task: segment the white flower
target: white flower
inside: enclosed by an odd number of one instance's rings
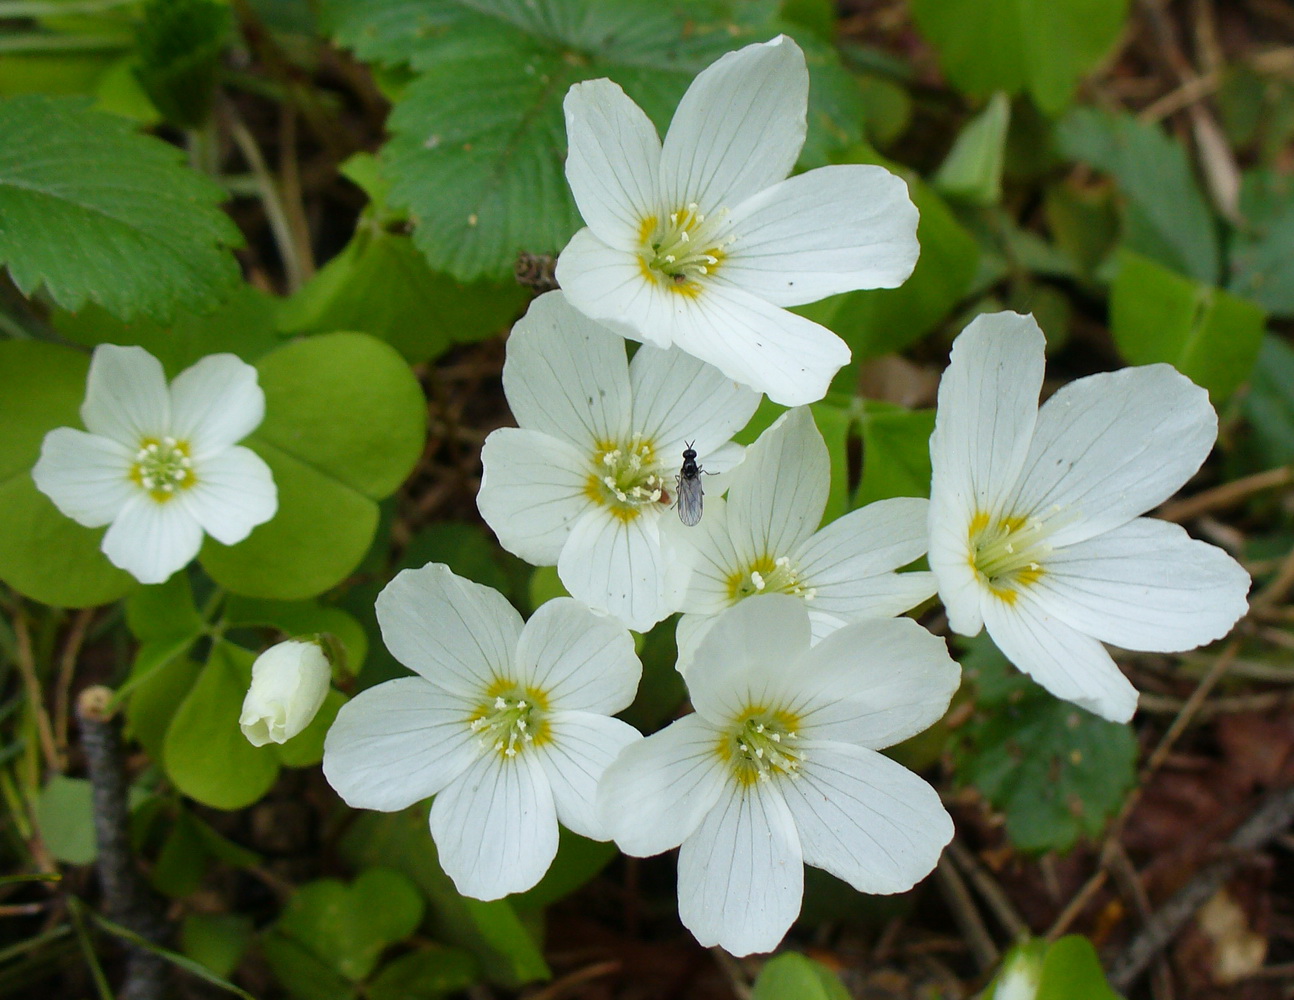
[[[744,599],[758,594],[787,593],[806,601],[815,640],[853,620],[898,615],[935,594],[935,581],[930,572],[894,573],[926,552],[927,500],[915,498],[885,499],[849,513],[818,530],[831,486],[828,450],[807,406],[786,412],[746,450],[742,463],[727,476],[727,502],[714,501],[701,524],[687,536],[696,543],[687,553],[692,571],[686,595],[677,608],[685,612],[678,625],[679,670],[688,670],[697,643],[716,614]]]
[[[782,594],[745,601],[723,614],[704,637],[687,681],[695,713],[626,748],[606,772],[598,790],[598,813],[621,850],[633,856],[650,856],[680,845],[678,882],[680,918],[703,946],[720,945],[735,955],[773,950],[800,911],[804,862],[826,870],[865,893],[892,893],[906,890],[930,872],[954,830],[934,788],[878,751],[922,731],[943,716],[961,676],[941,641],[909,619],[875,619],[846,625],[812,647],[805,603]]]
[[[643,345],[628,364],[623,340],[573,309],[559,291],[539,297],[509,335],[503,385],[518,427],[495,430],[485,441],[478,507],[504,548],[535,565],[555,565],[567,592],[594,608],[614,615],[638,632],[647,630],[671,612],[686,571],[661,532],[661,517],[678,518],[670,510],[685,443],[692,441],[707,471],[720,471],[735,464],[741,450],[728,439],[747,422],[759,403],[759,396],[685,353]]]
[[[376,610],[384,641],[393,655],[420,676],[389,681],[366,690],[342,707],[326,738],[323,767],[329,782],[351,806],[393,812],[435,794],[429,822],[441,865],[463,895],[486,900],[529,889],[544,875],[557,851],[558,821],[574,832],[595,839],[608,839],[594,812],[595,789],[602,772],[622,748],[641,737],[631,726],[609,716],[631,703],[642,671],[625,628],[566,597],[546,602],[526,624],[499,592],[454,575],[445,565],[402,571],[378,596]]]
[[[255,746],[262,746],[269,742],[283,744],[301,732],[314,719],[330,688],[331,670],[329,659],[319,641],[294,639],[278,643],[262,653],[253,664],[251,684],[244,701],[239,722],[245,737]]]
[[[663,145],[647,116],[617,85],[603,78],[574,84],[564,101],[569,146],[566,175],[585,224],[560,255],[555,276],[575,307],[626,336],[662,347],[675,345],[783,404],[796,405],[822,399],[835,372],[851,358],[849,348],[828,329],[785,310],[843,291],[900,285],[910,274],[918,256],[917,214],[903,181],[879,166],[831,165],[786,180],[804,143],[809,80],[803,53],[791,39],[781,36],[725,55],[698,75],[678,106]]]
[[[1201,465],[1216,438],[1217,422],[1206,393],[1168,365],[1158,364],[1091,376],[1068,383],[1038,409],[1044,366],[1044,336],[1032,317],[1007,312],[980,316],[958,337],[940,387],[935,431],[931,438],[932,478],[929,560],[954,631],[973,636],[985,626],[1004,655],[1049,691],[1115,722],[1130,719],[1138,696],[1101,643],[1131,650],[1184,651],[1223,636],[1246,610],[1247,573],[1218,548],[1192,539],[1178,525],[1137,516],[1171,496]]]
[[[227,546],[244,540],[254,527],[271,519],[277,510],[277,492],[269,467],[252,450],[234,445],[257,427],[264,417],[264,397],[254,368],[230,354],[209,355],[178,375],[168,388],[160,362],[141,347],[100,345],[93,354],[81,416],[89,433],[63,426],[48,433],[32,475],[38,488],[52,499],[62,513],[88,528],[110,525],[100,545],[110,561],[145,583],[160,583],[191,561],[201,546],[204,532]]]

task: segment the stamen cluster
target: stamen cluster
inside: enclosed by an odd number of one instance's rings
[[[600,447],[594,456],[594,466],[597,471],[589,484],[593,498],[614,509],[626,519],[633,518],[644,505],[667,501],[664,476],[655,459],[655,449],[651,441],[636,435],[625,445],[611,445]]]
[[[999,596],[1013,595],[1017,590],[1038,580],[1044,572],[1041,560],[1052,550],[1045,540],[1049,532],[1042,519],[1035,516],[998,518],[995,522],[984,512],[973,517],[969,530],[972,564],[975,570]]]
[[[748,785],[758,781],[767,782],[775,775],[784,775],[794,780],[799,778],[799,770],[806,756],[795,748],[799,740],[794,720],[783,713],[759,710],[745,717],[730,735],[730,758],[735,776],[740,783]]]
[[[492,704],[481,709],[480,714],[471,721],[470,730],[478,736],[478,744],[482,750],[495,752],[505,757],[515,757],[528,745],[535,742],[536,734],[543,735],[543,712],[537,703],[539,699],[529,691],[514,689],[496,696]]]
[[[187,442],[180,441],[167,435],[160,440],[146,440],[135,455],[130,474],[132,479],[152,494],[154,500],[163,501],[174,495],[178,489],[188,489],[196,483],[192,470],[193,465]]]
[[[784,593],[812,601],[816,595],[816,588],[806,587],[801,577],[787,555],[773,559],[765,555],[750,566],[748,572],[736,574],[729,580],[729,592],[733,601],[760,594]]]
[[[650,252],[644,255],[647,266],[651,271],[668,279],[677,286],[685,286],[690,282],[707,275],[723,260],[725,248],[733,239],[720,236],[722,221],[727,214],[726,208],[709,216],[700,212],[698,204],[692,201],[683,209],[670,214],[665,224],[656,223],[655,217],[647,219],[643,228],[649,232],[646,242]]]

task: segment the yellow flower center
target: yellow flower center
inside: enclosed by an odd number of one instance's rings
[[[655,504],[668,504],[670,500],[666,490],[666,472],[659,465],[654,444],[651,440],[636,435],[626,443],[598,442],[591,458],[592,470],[586,483],[585,493],[590,499],[607,508],[617,517],[626,522],[634,519],[645,509]]]
[[[747,566],[731,574],[727,581],[727,590],[730,602],[735,603],[745,598],[759,594],[784,593],[812,601],[816,595],[816,588],[807,587],[788,557],[784,556],[775,558],[769,555],[759,557]]]
[[[690,203],[662,220],[654,216],[644,219],[641,226],[642,251],[641,256],[644,274],[678,294],[692,297],[700,291],[699,280],[714,273],[726,256],[725,249],[732,241],[732,237],[723,237],[722,232],[726,209],[708,215],[701,213],[696,203]]]
[[[149,493],[154,500],[160,503],[169,501],[180,491],[192,488],[197,483],[188,443],[168,436],[159,440],[151,438],[143,440],[129,471],[130,479]]]
[[[550,729],[545,718],[548,701],[541,692],[508,682],[499,682],[487,694],[488,699],[472,716],[468,727],[478,736],[478,744],[483,751],[496,753],[505,758],[513,758],[531,745],[541,745],[550,738]]]
[[[1042,564],[1051,547],[1045,542],[1050,530],[1038,517],[1005,517],[994,520],[987,513],[978,512],[969,527],[970,565],[994,594],[1008,603],[1014,603],[1020,591],[1036,582],[1045,572]]]
[[[799,768],[807,757],[799,748],[798,718],[791,713],[759,707],[753,707],[736,720],[732,728],[720,738],[719,755],[730,765],[737,781],[744,786],[785,776],[793,780],[799,778]]]

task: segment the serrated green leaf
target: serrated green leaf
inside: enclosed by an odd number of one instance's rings
[[[181,309],[167,322],[139,318],[131,321],[120,320],[101,307],[89,303],[76,314],[57,310],[52,318],[55,326],[68,340],[90,347],[105,343],[142,346],[157,358],[170,378],[211,353],[232,352],[251,364],[283,343],[276,326],[276,301],[274,297],[250,285],[241,285],[214,310],[203,312]]]
[[[1294,463],[1294,349],[1274,335],[1266,335],[1263,340],[1249,391],[1242,402],[1243,412],[1253,429],[1263,468]]]
[[[127,120],[93,110],[82,100],[29,95],[0,100],[0,257],[18,288],[29,297],[42,285],[59,306],[74,311],[93,300],[123,319],[142,314],[166,318],[179,307],[212,307],[235,287],[240,270],[228,248],[242,244],[237,227],[215,206],[226,197],[220,188],[180,164],[180,151],[156,139],[134,133]]]
[[[1273,314],[1284,317],[1294,316],[1294,254],[1289,253],[1294,241],[1294,184],[1289,176],[1273,171],[1250,171],[1243,177],[1239,212],[1245,220],[1235,235],[1230,256],[1230,276],[1228,287],[1233,292],[1251,299]]]
[[[1031,852],[1066,851],[1083,837],[1096,837],[1134,784],[1137,744],[1129,725],[1111,723],[1069,703],[1058,700],[1010,666],[985,635],[966,643],[971,651],[962,658],[963,669],[979,690],[976,714],[961,728],[961,740],[955,751],[960,781],[978,789],[991,804],[1005,813],[1007,834],[1018,849]]]
[[[1188,276],[1210,284],[1219,282],[1220,252],[1214,220],[1192,172],[1185,150],[1156,126],[1140,122],[1126,114],[1115,115],[1089,108],[1072,110],[1057,126],[1057,139],[1062,152],[1070,158],[1089,164],[1114,178],[1124,199],[1124,240],[1130,249],[1155,259]]]
[[[751,1000],[849,1000],[850,994],[835,974],[824,966],[799,953],[788,952],[776,956],[763,967],[751,993]]]
[[[1121,355],[1132,364],[1167,362],[1208,390],[1216,407],[1250,376],[1259,352],[1265,327],[1265,314],[1257,305],[1216,288],[1185,278],[1149,259],[1125,250],[1119,255],[1119,269],[1112,288],[1110,308],[1112,333]]]
[[[1127,16],[1128,0],[912,0],[912,14],[922,32],[935,46],[943,70],[960,90],[982,98],[999,89],[1013,95],[1026,90],[1041,110],[1054,116],[1067,106],[1080,79],[1094,68],[1117,41]]]
[[[59,426],[80,426],[79,408],[85,392],[88,358],[77,351],[40,342],[8,341],[0,343],[0,456],[0,517],[5,527],[0,533],[0,578],[22,594],[46,604],[71,607],[91,606],[111,602],[137,586],[132,576],[113,566],[99,549],[103,529],[86,529],[60,513],[50,500],[37,490],[31,476],[45,433]]]
[[[278,774],[279,763],[271,749],[253,747],[242,734],[238,721],[250,680],[254,654],[224,641],[214,642],[201,674],[173,717],[166,733],[163,751],[163,765],[170,780],[180,791],[202,803],[222,809],[239,809],[256,801],[269,789]]]
[[[257,362],[266,398],[266,419],[246,444],[258,452],[272,470],[280,497],[277,515],[236,546],[227,547],[208,539],[199,556],[205,569],[225,588],[249,597],[295,600],[313,596],[343,580],[367,553],[380,518],[376,500],[393,492],[410,472],[421,453],[425,421],[425,399],[409,367],[392,347],[364,334],[338,333],[303,339],[280,348]]]

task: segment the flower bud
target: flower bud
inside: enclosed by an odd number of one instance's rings
[[[1037,940],[1022,943],[1013,949],[1005,958],[997,976],[990,988],[984,995],[985,1000],[1035,1000],[1039,989],[1044,958],[1048,946],[1046,942]]]
[[[255,746],[262,746],[271,741],[282,744],[300,733],[312,720],[322,704],[330,687],[331,666],[322,644],[318,639],[294,639],[279,643],[262,653],[253,664],[251,684],[243,704],[240,725],[245,737]]]

